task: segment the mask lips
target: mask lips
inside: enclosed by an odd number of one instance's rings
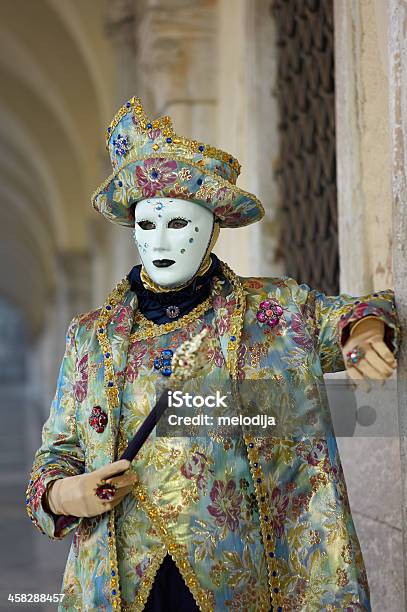
[[[164,268],[172,266],[175,262],[175,260],[169,259],[158,259],[152,261],[153,265],[157,267],[158,268]]]

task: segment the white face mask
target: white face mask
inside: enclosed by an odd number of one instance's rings
[[[161,198],[157,197],[142,200],[137,203],[135,209],[135,229],[134,234],[135,240],[143,266],[150,278],[159,285],[165,287],[176,287],[190,280],[198,271],[205,256],[211,238],[214,222],[214,216],[212,212],[199,204],[185,200],[165,197]]]

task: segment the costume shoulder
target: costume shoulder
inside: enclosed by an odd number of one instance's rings
[[[126,276],[117,284],[107,296],[102,306],[100,306],[87,312],[76,315],[72,320],[68,328],[68,333],[78,336],[84,334],[96,331],[96,327],[107,324],[114,316],[117,316],[118,310],[124,307],[131,308],[130,303],[134,296],[134,292],[130,291],[130,285]]]
[[[266,293],[278,291],[280,293],[286,291],[290,292],[292,287],[298,283],[292,278],[286,275],[281,276],[265,277],[239,277],[244,289],[248,295],[256,296],[257,295],[263,295]]]

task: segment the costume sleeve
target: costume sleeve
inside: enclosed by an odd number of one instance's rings
[[[319,355],[322,369],[325,374],[346,370],[341,348],[349,337],[350,324],[366,316],[376,316],[384,322],[385,326],[384,341],[396,357],[401,335],[401,331],[396,309],[393,290],[389,289],[367,294],[357,297],[344,293],[334,296],[327,296],[323,292],[312,289],[305,283],[299,284],[291,277],[284,277],[291,290],[293,299],[300,309],[314,341],[314,345]]]
[[[35,454],[29,482],[26,493],[26,507],[28,515],[34,524],[43,534],[47,535],[52,539],[61,539],[77,526],[82,519],[78,517],[54,515],[47,507],[45,503],[45,492],[48,484],[55,479],[76,475],[84,472],[85,459],[83,450],[80,446],[77,435],[76,427],[74,385],[76,362],[76,351],[75,334],[77,327],[77,318],[73,318],[69,326],[66,336],[66,347],[57,382],[56,392],[52,402],[49,416],[43,426],[42,433],[42,444]]]

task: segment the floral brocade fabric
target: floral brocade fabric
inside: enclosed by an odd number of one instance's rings
[[[170,437],[154,432],[131,465],[141,482],[115,509],[114,535],[109,512],[90,519],[55,517],[45,512],[40,499],[50,480],[96,469],[117,458],[155,403],[166,378],[153,365],[162,350],[174,350],[191,335],[207,327],[210,344],[204,375],[187,383],[188,392],[207,394],[228,386],[230,379],[227,363],[237,299],[229,280],[221,277],[212,291],[212,308],[183,328],[138,340],[134,315],[137,309],[136,295],[128,288],[111,310],[106,330],[118,393],[118,404],[109,410],[106,387],[107,358],[99,343],[101,309],[75,318],[68,329],[66,350],[50,415],[44,426],[42,444],[36,454],[27,493],[27,510],[35,525],[52,539],[60,539],[75,531],[60,591],[66,594],[59,610],[143,610],[157,570],[167,553],[171,555],[201,610],[267,611],[272,610],[297,611],[371,610],[368,583],[361,550],[349,507],[348,496],[323,385],[323,373],[344,370],[340,341],[350,321],[374,313],[384,321],[388,346],[397,354],[400,332],[392,290],[356,297],[345,294],[329,297],[287,276],[271,278],[240,278],[247,301],[237,357],[238,380],[252,389],[258,386],[258,411],[273,414],[278,422],[290,424],[284,435],[255,437],[249,450],[244,432]],[[257,314],[263,301],[272,299],[283,309],[277,325],[270,327],[257,321]],[[92,428],[88,419],[97,405],[109,419]],[[259,498],[255,474],[260,470],[267,501]],[[256,466],[251,458],[256,451]]]

